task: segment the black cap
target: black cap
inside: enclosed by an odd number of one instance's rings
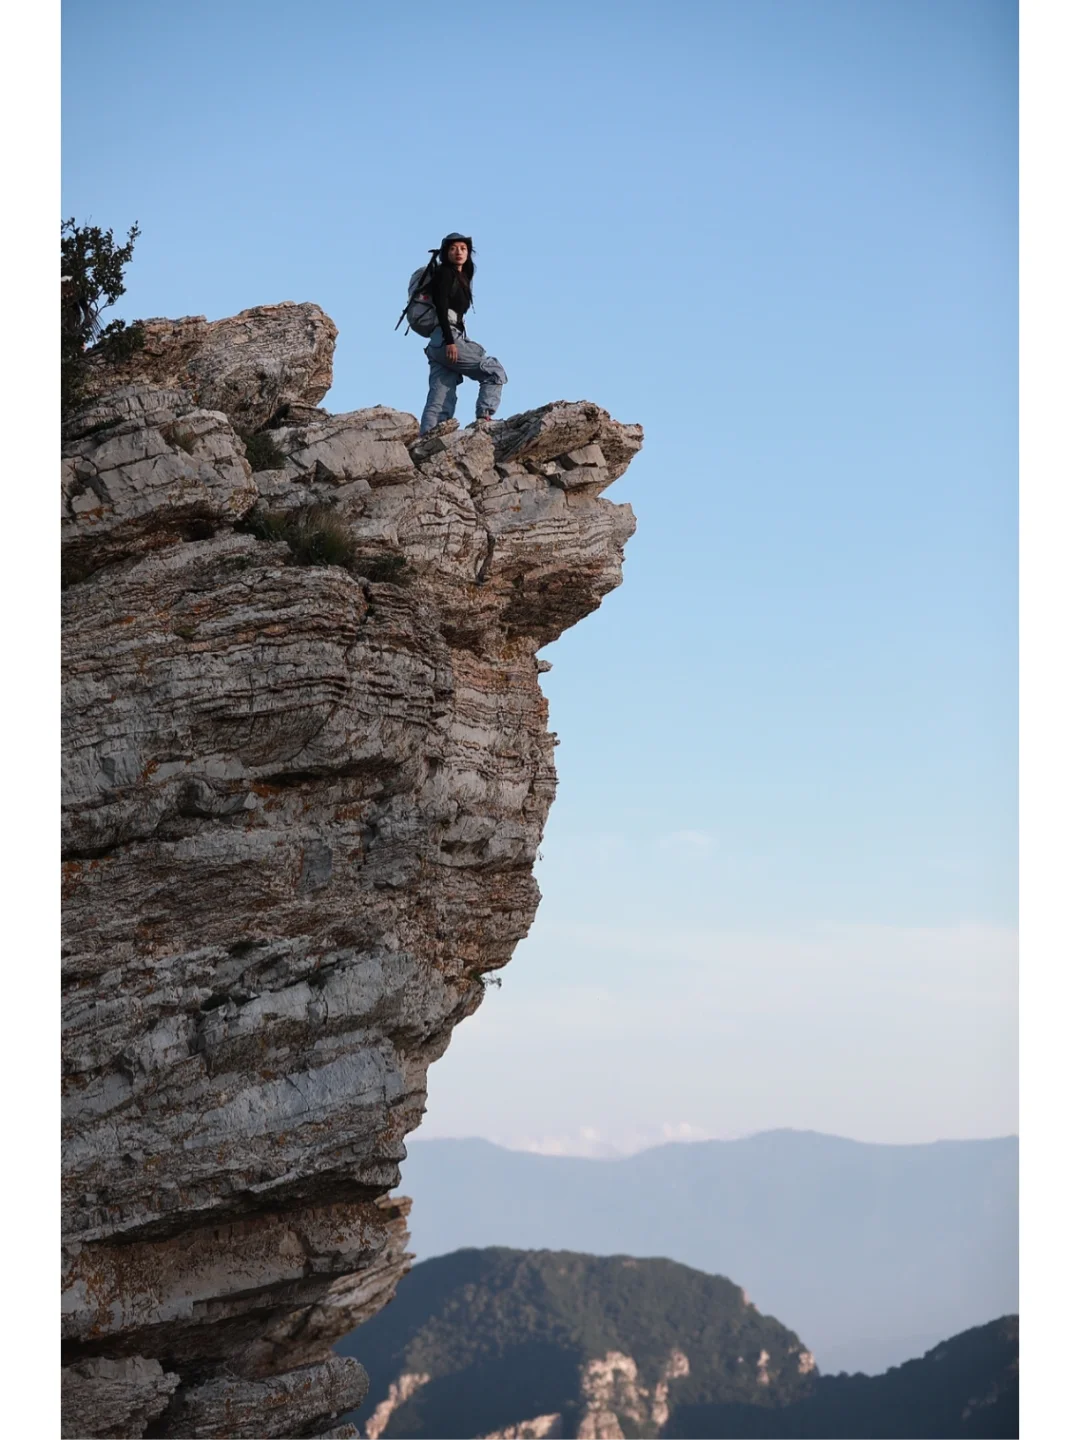
[[[464,241],[472,249],[472,238],[457,232],[452,232],[443,238],[441,244],[441,248],[445,248],[451,243],[457,241]]]

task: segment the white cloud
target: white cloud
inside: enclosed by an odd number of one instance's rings
[[[661,1127],[663,1139],[668,1142],[691,1142],[713,1138],[720,1138],[711,1135],[703,1128],[685,1121],[665,1122]]]
[[[539,1139],[516,1136],[503,1138],[496,1143],[503,1143],[507,1148],[545,1155],[564,1156],[574,1156],[590,1158],[617,1158],[625,1153],[621,1147],[605,1140],[594,1127],[582,1126],[576,1133],[567,1135],[546,1135]]]
[[[732,1135],[714,1134],[704,1127],[685,1120],[663,1122],[657,1125],[634,1126],[612,1130],[589,1125],[579,1127],[576,1131],[560,1134],[546,1134],[540,1137],[511,1133],[492,1134],[485,1137],[509,1149],[545,1155],[607,1159],[621,1158],[658,1145],[669,1143],[685,1143],[709,1139],[736,1138]],[[434,1130],[425,1127],[421,1139],[441,1138]]]

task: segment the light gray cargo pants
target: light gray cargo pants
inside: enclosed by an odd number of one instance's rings
[[[496,358],[486,354],[482,346],[463,337],[459,331],[453,329],[453,340],[458,350],[458,361],[452,365],[447,359],[441,329],[437,326],[425,348],[430,367],[428,395],[421,419],[420,433],[424,434],[442,421],[451,418],[455,412],[458,386],[463,378],[475,379],[479,384],[476,411],[477,419],[494,415],[500,401],[502,388],[507,380],[506,372]]]

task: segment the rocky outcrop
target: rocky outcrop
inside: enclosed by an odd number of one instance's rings
[[[139,1358],[114,1360],[97,1356],[74,1363],[65,1370],[62,1394],[62,1430],[65,1435],[141,1435],[149,1422],[163,1411],[180,1382],[178,1375],[165,1373],[159,1361]]]
[[[178,320],[154,319],[142,322],[144,344],[124,366],[102,365],[91,375],[90,392],[109,393],[121,379],[149,383],[157,389],[182,389],[198,407],[225,413],[240,433],[256,432],[287,406],[317,406],[330,387],[337,328],[317,304],[282,304],[257,307],[212,323],[201,317],[186,317]]]
[[[453,428],[419,441],[414,417],[380,407],[332,416],[316,408],[329,384],[334,325],[314,306],[270,306],[224,321],[149,322],[147,346],[119,376],[95,375],[95,399],[66,429],[63,464],[64,636],[64,1278],[66,1435],[314,1435],[356,1404],[363,1371],[328,1359],[332,1343],[386,1302],[407,1265],[406,1203],[390,1203],[407,1134],[423,1116],[427,1070],[529,927],[539,898],[531,870],[556,781],[536,651],[597,606],[617,583],[632,513],[600,497],[641,445],[641,433],[588,402],[557,403],[484,430]],[[307,548],[289,522],[304,517]]]
[[[581,1416],[577,1430],[577,1440],[624,1440],[623,1422],[629,1421],[634,1434],[660,1433],[670,1417],[670,1381],[690,1374],[689,1360],[683,1352],[673,1348],[661,1369],[658,1381],[651,1388],[641,1380],[637,1363],[632,1356],[616,1351],[591,1359],[582,1369],[580,1387]]]
[[[368,1440],[379,1440],[395,1410],[408,1401],[419,1389],[430,1381],[430,1375],[425,1372],[404,1372],[398,1379],[390,1385],[386,1398],[379,1403],[365,1425],[365,1434]]]
[[[334,1356],[323,1364],[300,1368],[258,1382],[227,1376],[185,1387],[153,1434],[191,1440],[195,1437],[250,1437],[255,1440],[268,1434],[311,1434],[313,1425],[320,1426],[361,1402],[367,1391],[367,1378],[360,1363]],[[278,1417],[288,1416],[287,1429],[280,1430]]]
[[[561,1411],[537,1416],[519,1423],[490,1433],[483,1440],[564,1440],[563,1417]]]

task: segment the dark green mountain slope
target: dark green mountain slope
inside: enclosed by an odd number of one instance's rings
[[[797,1336],[776,1320],[759,1313],[732,1282],[670,1261],[494,1248],[463,1250],[419,1264],[402,1283],[396,1301],[337,1347],[366,1365],[372,1381],[366,1407],[348,1418],[380,1437],[550,1437],[668,1437],[672,1440],[811,1440],[902,1440],[986,1440],[1018,1434],[1018,1319],[1013,1315],[960,1334],[881,1376],[820,1376]]]
[[[877,1436],[908,1440],[924,1437],[941,1440],[1018,1436],[1018,1317],[1012,1315],[960,1334],[936,1346],[920,1359],[911,1360],[878,1376],[826,1376],[817,1380],[814,1394],[780,1410],[767,1413],[741,1404],[677,1403],[665,1435],[686,1440],[756,1440],[764,1436],[774,1440],[877,1440]]]
[[[671,1403],[737,1405],[748,1412],[809,1396],[814,1383],[813,1362],[794,1332],[756,1310],[733,1283],[666,1260],[596,1257],[562,1251],[463,1250],[420,1264],[402,1281],[395,1302],[339,1345],[339,1351],[359,1358],[372,1377],[368,1405],[352,1419],[364,1426],[384,1401],[383,1437],[474,1437],[513,1427],[539,1416],[562,1416],[548,1434],[576,1435],[581,1427],[612,1434],[611,1416],[624,1437],[657,1436],[666,1423]],[[402,1397],[392,1410],[384,1403]]]

